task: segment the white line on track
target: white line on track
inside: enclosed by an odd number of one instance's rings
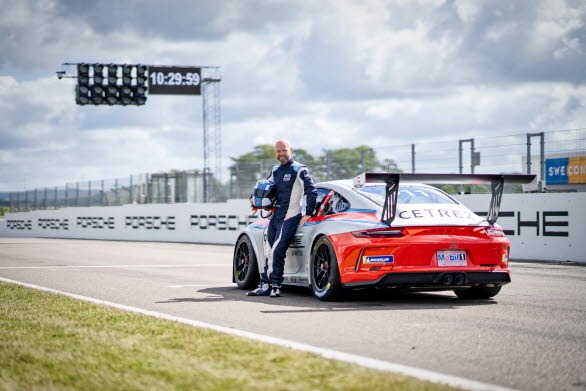
[[[110,302],[40,286],[0,277],[0,281],[19,285],[30,288],[66,296],[80,300],[108,306],[137,313],[208,329],[250,339],[291,348],[320,355],[326,358],[342,361],[378,370],[392,372],[424,380],[475,391],[512,391],[512,389],[463,378],[390,362],[319,347],[275,337],[267,336],[250,332],[174,316],[162,313]]]
[[[153,265],[65,265],[43,266],[0,266],[1,271],[2,270],[35,269],[63,269],[96,268],[146,268],[183,267],[231,267],[233,264],[219,264],[181,264],[173,265],[169,264]]]

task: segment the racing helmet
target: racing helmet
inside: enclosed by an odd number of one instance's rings
[[[259,208],[267,209],[271,209],[275,202],[275,193],[274,182],[267,180],[260,180],[255,184],[253,192],[253,206]]]

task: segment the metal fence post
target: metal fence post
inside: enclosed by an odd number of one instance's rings
[[[129,203],[132,204],[134,200],[133,199],[133,175],[130,175],[130,179],[129,194]]]
[[[531,174],[531,134],[527,132],[526,139],[526,158],[527,174]]]
[[[411,144],[411,172],[414,173],[415,173],[415,144]]]
[[[233,197],[233,175],[234,169],[233,167],[229,167],[229,182],[228,199],[232,199]]]
[[[164,203],[168,203],[168,175],[166,172],[164,175],[164,193],[163,191],[164,197]],[[205,181],[205,177],[204,179],[204,202],[208,202],[206,201],[205,188],[206,190]]]
[[[91,191],[91,181],[88,181],[88,207],[92,206],[91,203],[92,194]]]
[[[57,209],[58,205],[58,186],[55,186],[54,199],[54,208]]]
[[[325,155],[326,173],[326,181],[329,181],[330,179],[330,165],[329,152],[330,151],[326,150]]]
[[[540,178],[539,191],[542,192],[544,187],[545,177],[545,147],[544,132],[540,132],[538,133],[527,133],[527,140],[526,144],[527,148],[527,158],[526,156],[527,164],[527,174],[531,174],[531,164],[532,166],[531,157],[531,137],[540,137]]]
[[[114,184],[115,190],[115,205],[118,206],[119,204],[119,199],[118,182],[118,178],[115,178],[115,186]]]
[[[463,144],[467,142],[471,143],[471,151],[470,155],[471,163],[471,173],[474,174],[475,160],[475,153],[474,138],[466,139],[459,140],[459,173],[462,174],[463,172]],[[474,193],[474,185],[470,185],[470,193]],[[459,191],[461,194],[463,189],[462,185],[459,185]]]
[[[541,181],[540,191],[543,191],[545,180],[545,147],[544,132],[540,132],[540,151],[541,159],[540,163],[541,173],[540,177]]]
[[[459,150],[458,148],[459,154],[459,174],[462,174],[463,172],[463,149],[462,147],[464,140],[459,140]],[[460,193],[460,195],[463,191],[463,185],[459,184],[461,185],[458,185],[458,193]]]
[[[364,149],[361,149],[361,158],[362,172],[366,172],[365,154],[366,148],[362,148]]]
[[[79,205],[79,182],[76,182],[76,191],[75,206],[78,207]]]
[[[471,138],[470,140],[471,146],[470,157],[471,163],[470,161],[471,167],[471,173],[474,174],[475,172],[474,156],[475,150],[475,142],[474,138]],[[472,190],[472,185],[471,188]]]

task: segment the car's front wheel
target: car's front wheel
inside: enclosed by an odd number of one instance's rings
[[[328,238],[324,236],[318,239],[314,245],[311,253],[310,268],[312,290],[315,296],[321,300],[328,301],[339,299],[342,297],[344,288],[341,283],[336,255],[332,243]]]
[[[454,291],[458,298],[463,299],[488,299],[497,295],[500,291],[502,287],[500,286],[491,287],[481,286],[475,286],[465,289],[458,289]]]
[[[234,254],[233,263],[233,280],[239,288],[247,290],[252,289],[259,284],[260,278],[257,260],[251,241],[247,235],[242,235],[236,243]]]

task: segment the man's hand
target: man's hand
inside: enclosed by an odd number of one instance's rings
[[[306,215],[302,217],[299,224],[300,227],[304,226],[304,224],[312,217],[310,216]]]

